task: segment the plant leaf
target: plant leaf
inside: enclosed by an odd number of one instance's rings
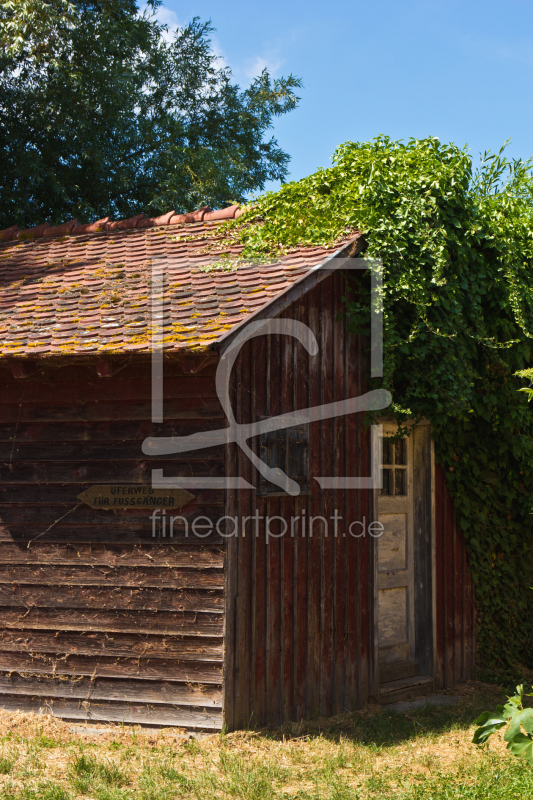
[[[505,718],[492,712],[484,712],[474,723],[479,726],[474,733],[473,743],[480,745],[486,742],[488,738],[498,730],[505,726],[507,721]]]
[[[533,738],[522,733],[517,733],[509,743],[507,746],[510,752],[517,756],[526,759],[533,767]]]
[[[521,730],[521,725],[527,733],[533,732],[533,709],[527,708],[529,709],[524,709],[511,718],[510,726],[504,737],[505,741],[510,742]]]

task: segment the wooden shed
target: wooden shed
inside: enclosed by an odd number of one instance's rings
[[[430,425],[417,425],[408,438],[389,444],[395,427],[385,418],[381,490],[323,488],[318,476],[368,476],[371,472],[371,434],[360,412],[254,435],[248,442],[254,456],[298,482],[301,493],[290,496],[259,473],[250,456],[234,443],[166,455],[147,455],[146,441],[224,429],[228,423],[217,393],[216,375],[222,354],[248,324],[264,319],[289,319],[305,324],[315,335],[319,353],[312,355],[295,339],[278,333],[256,336],[242,346],[232,372],[231,403],[237,423],[242,425],[362,395],[368,390],[368,341],[349,332],[341,309],[347,281],[337,256],[356,255],[363,241],[357,236],[333,248],[299,248],[271,264],[230,266],[242,249],[217,225],[239,212],[235,207],[223,211],[101,222],[0,232],[0,708],[50,712],[69,720],[110,721],[214,730],[322,716],[450,686],[474,674],[474,591],[443,470],[435,463]],[[153,390],[154,307],[163,338],[163,420],[154,422]],[[154,274],[164,289],[154,306]]]

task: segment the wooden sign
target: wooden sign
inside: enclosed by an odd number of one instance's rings
[[[78,495],[77,498],[94,509],[102,509],[107,510],[133,508],[159,509],[179,509],[196,497],[184,489],[155,489],[148,485],[141,485],[96,485]]]

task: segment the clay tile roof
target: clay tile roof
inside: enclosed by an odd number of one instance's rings
[[[242,245],[222,241],[217,229],[221,222],[235,218],[240,210],[237,205],[213,212],[206,208],[184,215],[171,212],[156,218],[141,216],[114,222],[106,218],[83,226],[74,220],[52,227],[47,223],[21,232],[15,225],[0,232],[0,356],[51,356],[103,352],[150,351],[152,344],[152,272],[164,275],[163,332],[165,350],[193,350],[204,349],[285,291],[311,268],[322,262],[334,252],[333,248],[317,247],[298,248],[268,265],[239,265],[236,269],[220,257],[237,258],[242,251]]]
[[[42,235],[45,237],[53,237],[62,236],[66,234],[70,234],[76,226],[80,225],[79,224],[77,219],[75,219],[57,226],[51,227],[48,225],[44,229]],[[37,238],[36,237],[35,233],[33,238]]]
[[[226,213],[227,215],[231,210],[235,216],[241,216],[237,212],[241,211],[240,210],[239,206],[235,205],[228,208],[214,211],[206,211],[203,217],[203,220],[208,221],[213,221],[227,219]]]
[[[126,230],[131,229],[137,227],[138,223],[146,219],[145,214],[140,214],[135,217],[123,220],[115,221],[108,221],[105,225],[105,230]]]
[[[17,225],[14,225],[0,232],[0,241],[7,241],[11,239],[16,237],[20,231]]]
[[[80,235],[85,233],[89,233],[98,232],[105,229],[106,223],[111,221],[111,217],[106,217],[92,223],[77,225],[69,232],[75,235]]]

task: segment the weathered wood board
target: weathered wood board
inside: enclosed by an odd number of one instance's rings
[[[152,469],[163,469],[165,474],[215,476],[224,474],[223,448],[214,448],[192,457],[152,459],[142,453],[142,441],[149,435],[184,435],[222,426],[223,414],[215,394],[213,365],[198,375],[181,374],[179,364],[170,365],[165,402],[170,422],[153,426],[150,420],[150,364],[130,362],[114,377],[98,379],[90,366],[57,367],[51,360],[30,377],[17,381],[5,367],[0,368],[0,708],[50,712],[68,719],[183,726],[213,731],[222,727],[222,669],[224,649],[224,546],[222,536],[195,537],[187,525],[199,515],[223,516],[223,491],[154,490],[151,486]],[[171,531],[149,517],[157,507],[180,517]]]

